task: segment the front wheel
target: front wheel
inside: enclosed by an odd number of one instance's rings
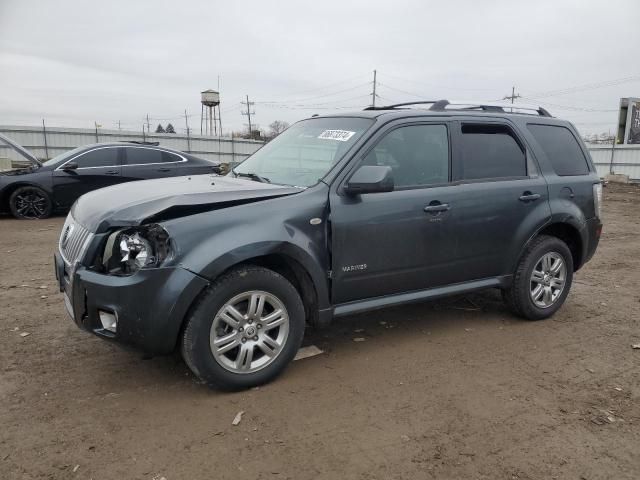
[[[538,320],[550,317],[562,306],[570,290],[573,276],[573,258],[570,250],[564,242],[556,237],[541,235],[532,241],[523,254],[516,269],[512,285],[503,291],[503,296],[508,306],[518,315],[530,320]]]
[[[15,190],[11,195],[9,199],[9,204],[11,212],[15,218],[22,219],[40,219],[49,217],[51,215],[53,206],[50,197],[45,191],[38,187],[32,186],[23,186]]]
[[[228,390],[234,390],[252,387],[268,382],[280,374],[294,357],[303,339],[305,324],[304,308],[299,294],[288,280],[276,272],[258,266],[244,266],[235,269],[220,277],[202,296],[188,319],[182,340],[182,350],[183,358],[194,374],[210,386]]]

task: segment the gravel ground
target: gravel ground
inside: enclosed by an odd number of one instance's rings
[[[600,247],[593,261],[578,273],[568,301],[556,316],[544,322],[525,322],[508,314],[495,291],[350,317],[339,321],[326,331],[308,332],[304,343],[317,345],[326,353],[296,362],[273,384],[241,393],[217,393],[197,383],[178,356],[149,359],[107,343],[77,329],[67,317],[55,283],[52,260],[63,218],[31,222],[0,218],[0,478],[5,479],[269,479],[406,479],[423,478],[524,479],[640,479],[640,351],[631,348],[640,342],[640,189],[628,185],[605,188],[605,227]],[[239,411],[245,412],[238,426],[231,423]]]

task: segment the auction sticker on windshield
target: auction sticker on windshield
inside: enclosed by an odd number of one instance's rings
[[[352,131],[338,130],[325,130],[317,137],[320,139],[324,139],[342,141],[348,141],[356,132]]]

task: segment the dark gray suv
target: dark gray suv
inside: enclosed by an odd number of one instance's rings
[[[55,259],[57,275],[68,312],[78,326],[101,337],[138,347],[150,354],[165,354],[180,349],[189,368],[208,385],[230,389],[245,388],[267,382],[284,370],[300,346],[306,324],[325,327],[334,317],[487,288],[500,288],[509,307],[520,316],[533,321],[554,315],[568,296],[574,273],[594,255],[601,232],[601,183],[585,147],[572,124],[552,117],[544,109],[493,105],[454,105],[444,101],[396,105],[342,115],[316,117],[298,122],[224,176],[204,175],[144,181],[109,187],[82,196],[73,207],[65,223]]]

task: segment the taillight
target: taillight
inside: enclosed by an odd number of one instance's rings
[[[603,193],[602,184],[598,183],[593,185],[594,208],[596,218],[600,218],[601,216],[602,197]]]

